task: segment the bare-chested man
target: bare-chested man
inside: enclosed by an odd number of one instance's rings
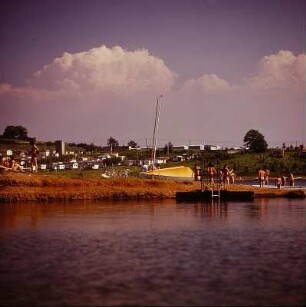
[[[207,172],[209,180],[211,186],[214,185],[214,177],[217,172],[215,168],[212,164],[209,164],[208,169],[207,167]]]
[[[258,176],[259,184],[260,187],[263,187],[265,180],[265,172],[261,167],[258,172]]]

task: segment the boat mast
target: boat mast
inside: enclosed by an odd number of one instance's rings
[[[156,157],[157,141],[158,131],[158,127],[160,115],[160,111],[162,95],[160,95],[157,99],[156,108],[155,121],[153,134],[152,149],[152,153],[151,157],[152,163],[153,168],[154,168]]]

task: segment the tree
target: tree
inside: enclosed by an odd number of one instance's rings
[[[107,145],[113,148],[119,146],[119,142],[114,138],[112,136],[108,139],[107,144]]]
[[[257,130],[251,129],[246,134],[243,140],[244,142],[244,144],[250,151],[258,153],[264,152],[267,150],[268,146],[268,145],[263,135]]]
[[[138,144],[134,141],[132,140],[128,142],[128,146],[130,146],[132,148],[137,148],[138,146]]]
[[[169,141],[166,145],[165,143],[164,150],[165,154],[169,154],[168,155],[173,152],[173,144]]]
[[[3,136],[3,138],[11,139],[26,140],[28,139],[28,133],[26,128],[22,126],[7,126],[4,131]]]

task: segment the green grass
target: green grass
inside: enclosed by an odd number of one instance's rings
[[[166,165],[161,165],[161,167],[166,167],[178,165],[184,165],[192,168],[196,165],[201,166],[203,162],[205,168],[209,163],[213,163],[215,167],[219,166],[221,169],[225,164],[239,176],[257,176],[258,169],[261,167],[265,169],[268,168],[271,172],[271,176],[277,176],[282,174],[287,175],[290,171],[295,175],[306,176],[306,159],[299,156],[294,152],[285,152],[284,158],[274,157],[271,151],[267,151],[266,153],[257,154],[248,152],[233,154],[203,153],[203,161],[201,157],[196,160],[191,160],[180,163],[173,162]]]
[[[65,178],[90,179],[99,179],[99,178],[103,179],[100,175],[105,171],[101,169],[95,170],[82,170],[78,169],[76,170],[61,170],[55,171],[45,170],[41,170],[40,169],[39,174],[44,175],[49,175],[61,177]],[[138,177],[140,170],[139,168],[134,166],[130,167],[120,166],[114,166],[116,167],[106,169],[111,173],[115,175],[113,176],[116,177],[122,176],[125,170],[129,170],[128,175],[129,173],[129,177]]]
[[[267,152],[258,154],[247,152],[242,152],[233,154],[229,154],[223,151],[217,152],[208,152],[186,151],[177,151],[173,154],[194,153],[198,158],[182,162],[170,162],[159,166],[162,168],[167,167],[184,165],[194,169],[195,165],[201,166],[203,162],[205,169],[210,162],[216,166],[222,167],[226,164],[231,169],[239,176],[244,177],[256,177],[259,167],[271,169],[271,176],[287,175],[291,172],[296,176],[306,176],[306,158],[299,156],[297,151],[293,150],[286,150],[284,157],[277,157],[273,155],[273,149],[269,149]],[[38,171],[42,174],[60,176],[70,178],[101,178],[102,170],[60,170],[56,172],[52,171]],[[0,150],[11,149],[17,153],[22,150],[30,150],[28,141],[23,141],[0,139]],[[150,156],[150,149],[143,151],[131,151],[119,152],[120,156],[126,154],[131,159],[145,159]],[[139,175],[140,169],[139,167],[116,166],[112,169],[117,175],[127,169],[129,170],[129,176],[136,177]],[[41,150],[50,149],[54,149],[54,146],[47,146],[47,143],[39,142],[38,145]],[[45,160],[46,163],[58,161],[58,158],[52,157]],[[71,159],[71,156],[65,156],[64,160]],[[166,154],[162,151],[158,155],[163,156]],[[95,156],[91,153],[90,157]],[[95,153],[96,157],[99,154]]]

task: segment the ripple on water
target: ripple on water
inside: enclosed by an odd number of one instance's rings
[[[84,205],[68,207],[61,211],[61,206],[45,208],[34,228],[29,214],[18,216],[19,224],[8,229],[3,226],[8,224],[3,219],[11,219],[11,210],[3,212],[0,240],[1,254],[0,263],[2,303],[7,305],[225,305],[300,305],[304,299],[304,256],[301,247],[303,243],[303,217],[305,213],[305,203],[274,200],[264,202],[220,204],[218,207],[211,204],[195,204],[177,205],[173,202],[161,205],[157,203],[119,204],[114,205],[90,204],[90,209]]]

